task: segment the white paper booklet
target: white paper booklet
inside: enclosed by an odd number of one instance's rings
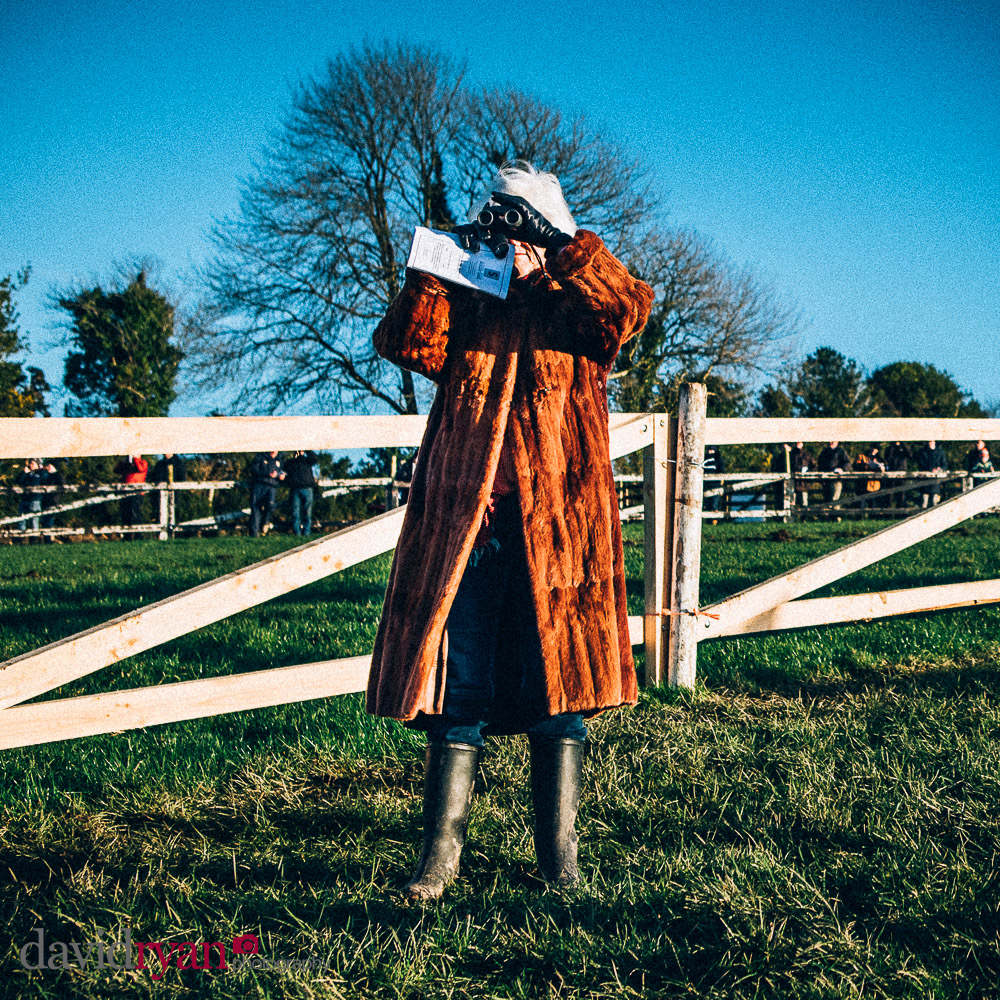
[[[454,235],[421,227],[416,227],[408,260],[407,267],[430,273],[449,282],[479,290],[502,299],[506,298],[513,267],[514,253],[510,251],[504,259],[497,259],[492,252],[484,246],[474,254],[462,248]]]

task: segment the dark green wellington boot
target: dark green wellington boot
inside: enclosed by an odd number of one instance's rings
[[[581,795],[584,742],[572,739],[536,739],[531,741],[531,781],[535,820],[534,839],[539,869],[545,880],[561,888],[576,886],[580,880],[577,862],[578,840],[575,823]]]
[[[441,897],[445,886],[456,876],[463,847],[478,765],[479,749],[472,745],[456,743],[442,743],[427,745],[423,810],[424,839],[422,853],[416,871],[402,891],[403,898],[414,901],[433,900]]]

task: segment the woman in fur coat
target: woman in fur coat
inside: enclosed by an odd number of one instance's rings
[[[516,273],[505,301],[412,270],[374,334],[374,347],[384,358],[435,381],[437,389],[418,456],[374,648],[367,698],[368,711],[428,731],[424,796],[424,847],[417,869],[403,893],[410,899],[436,899],[457,871],[484,733],[526,732],[530,736],[536,855],[545,879],[565,887],[578,881],[575,820],[580,794],[585,718],[638,698],[627,623],[621,531],[609,452],[606,379],[621,344],[645,325],[653,295],[648,285],[633,278],[593,232],[577,230],[556,178],[520,161],[502,167],[487,195],[469,213],[474,221],[486,205],[517,209],[523,219],[512,242]],[[496,236],[473,221],[457,230],[464,245],[474,249],[481,240],[496,251]]]

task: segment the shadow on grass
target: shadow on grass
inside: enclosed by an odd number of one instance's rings
[[[920,693],[928,693],[944,698],[977,696],[986,698],[991,702],[1000,701],[1000,667],[980,663],[964,664],[931,665],[911,670],[861,666],[839,656],[833,665],[839,670],[837,678],[821,679],[791,675],[780,666],[759,666],[747,668],[738,675],[734,672],[706,671],[701,678],[707,686],[714,689],[720,686],[734,693],[747,695],[776,694],[793,700],[838,699],[890,691],[905,697]],[[667,704],[673,703],[669,692],[657,693],[653,696]]]
[[[100,597],[82,601],[79,591],[67,590],[62,593],[48,592],[46,596],[48,607],[39,609],[19,608],[14,613],[0,617],[0,623],[5,629],[26,634],[38,632],[40,625],[50,625],[54,620],[70,623],[64,631],[68,635],[100,624],[111,619],[143,609],[156,602],[178,595],[191,588],[163,587],[139,588],[123,585],[115,588],[102,588]],[[340,603],[356,605],[380,604],[385,595],[385,583],[377,581],[330,580],[317,582],[270,599],[251,608],[276,608],[293,604]]]
[[[171,846],[163,878],[194,886],[197,897],[213,900],[211,909],[238,912],[240,924],[292,949],[306,946],[343,952],[349,962],[363,941],[367,974],[390,985],[394,971],[413,961],[406,944],[418,940],[431,954],[449,953],[449,975],[457,981],[516,982],[526,995],[543,996],[555,980],[583,988],[618,981],[638,995],[690,986],[704,994],[744,996],[739,984],[763,976],[792,987],[808,973],[848,976],[873,948],[879,952],[876,976],[889,976],[898,964],[932,966],[938,976],[989,992],[1000,967],[999,952],[991,946],[998,934],[997,878],[979,884],[976,893],[927,913],[903,913],[882,898],[873,878],[878,853],[893,847],[859,831],[827,832],[790,825],[782,837],[809,871],[823,871],[822,896],[782,889],[761,905],[748,906],[712,875],[692,874],[657,887],[646,881],[627,839],[592,844],[602,857],[591,869],[591,884],[571,893],[545,889],[530,861],[514,858],[493,840],[472,837],[463,856],[462,874],[440,903],[422,907],[400,903],[398,895],[420,850],[419,817],[377,817],[349,800],[266,809],[267,821],[284,835],[283,857],[273,858],[268,841],[231,849],[254,834],[252,820],[239,812],[187,820],[151,811],[120,816],[130,829],[165,833]],[[85,868],[103,884],[129,885],[150,866],[143,845],[112,857],[95,849],[82,830],[79,843],[68,849],[9,849],[0,853],[5,898],[0,910],[14,941],[27,941],[38,912],[58,911],[67,893],[100,921],[105,905],[74,888],[74,876]],[[151,934],[159,924],[156,884],[135,899],[128,919]],[[366,778],[360,773],[317,777],[310,785],[316,795],[353,793]],[[198,857],[204,839],[224,850],[207,861]],[[297,926],[311,929],[305,937],[289,927],[290,905]],[[852,865],[836,868],[845,851],[853,857]],[[725,831],[716,828],[715,842],[726,843]],[[473,947],[459,947],[472,933]],[[630,827],[624,813],[618,831]],[[61,934],[46,922],[51,937]]]

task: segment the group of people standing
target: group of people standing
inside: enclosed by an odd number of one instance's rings
[[[298,450],[289,459],[283,459],[277,450],[256,454],[247,468],[251,497],[249,532],[254,538],[267,533],[277,497],[277,488],[281,483],[290,487],[294,535],[307,535],[311,534],[313,501],[318,467],[316,453]],[[186,468],[180,456],[166,453],[153,468],[150,481],[157,484],[180,482],[186,480]],[[129,456],[116,465],[115,473],[123,483],[141,483],[147,481],[148,463],[140,456]],[[123,525],[140,523],[142,493],[137,491],[122,499],[121,515]]]
[[[318,470],[317,457],[313,451],[297,450],[289,459],[282,459],[277,450],[257,454],[251,462],[248,471],[251,489],[250,535],[255,538],[268,532],[270,525],[270,519],[277,500],[277,489],[280,484],[289,486],[294,534],[305,536],[311,535],[313,502]]]
[[[275,450],[256,455],[247,468],[251,494],[250,534],[255,537],[267,532],[276,502],[278,484],[289,486],[294,535],[311,535],[314,489],[317,484],[318,462],[315,452],[298,450],[285,460]],[[20,530],[42,530],[54,527],[54,513],[44,514],[59,505],[59,491],[65,484],[63,473],[52,463],[39,458],[28,459],[16,480],[16,485],[24,489],[19,502],[18,514],[34,515],[19,522]],[[114,466],[114,476],[119,483],[131,486],[142,484],[171,484],[187,481],[187,469],[181,456],[169,453],[164,455],[150,468],[150,463],[140,455],[125,455]],[[130,490],[120,500],[119,515],[122,526],[129,527],[144,523],[143,506],[144,490]]]
[[[132,485],[150,482],[156,484],[169,484],[186,481],[187,476],[185,463],[181,457],[167,452],[155,463],[150,474],[148,461],[139,455],[128,455],[118,461],[114,469],[114,474],[122,484]],[[146,493],[136,490],[129,493],[120,500],[120,518],[123,526],[133,526],[143,523],[142,500]]]
[[[873,478],[856,480],[858,493],[868,496],[882,491],[885,480],[878,478],[880,473],[891,472],[898,473],[912,471],[909,464],[914,463],[918,472],[942,474],[949,471],[948,459],[944,449],[938,442],[931,440],[914,451],[905,442],[893,441],[883,454],[878,444],[872,444],[858,453],[853,461],[838,441],[831,441],[814,457],[801,441],[788,448],[788,471],[794,474],[814,472],[829,473],[870,473]],[[966,454],[964,462],[965,471],[972,475],[995,472],[988,447],[982,439]],[[920,487],[921,507],[937,504],[941,497],[941,479],[929,479]],[[834,504],[842,497],[843,481],[835,478],[823,479],[824,502]],[[809,481],[795,479],[796,500],[801,507],[809,504]],[[896,508],[907,507],[907,481],[898,479],[893,481],[898,491],[894,493]],[[888,506],[888,496],[880,499],[879,506]],[[862,501],[863,508],[868,501]]]
[[[19,500],[18,514],[32,514],[32,518],[26,518],[19,523],[21,530],[27,530],[30,521],[31,529],[36,531],[42,528],[52,528],[54,521],[54,514],[41,514],[56,505],[56,493],[54,489],[64,485],[63,475],[53,463],[39,458],[32,458],[27,460],[16,481],[16,485],[26,490]]]

